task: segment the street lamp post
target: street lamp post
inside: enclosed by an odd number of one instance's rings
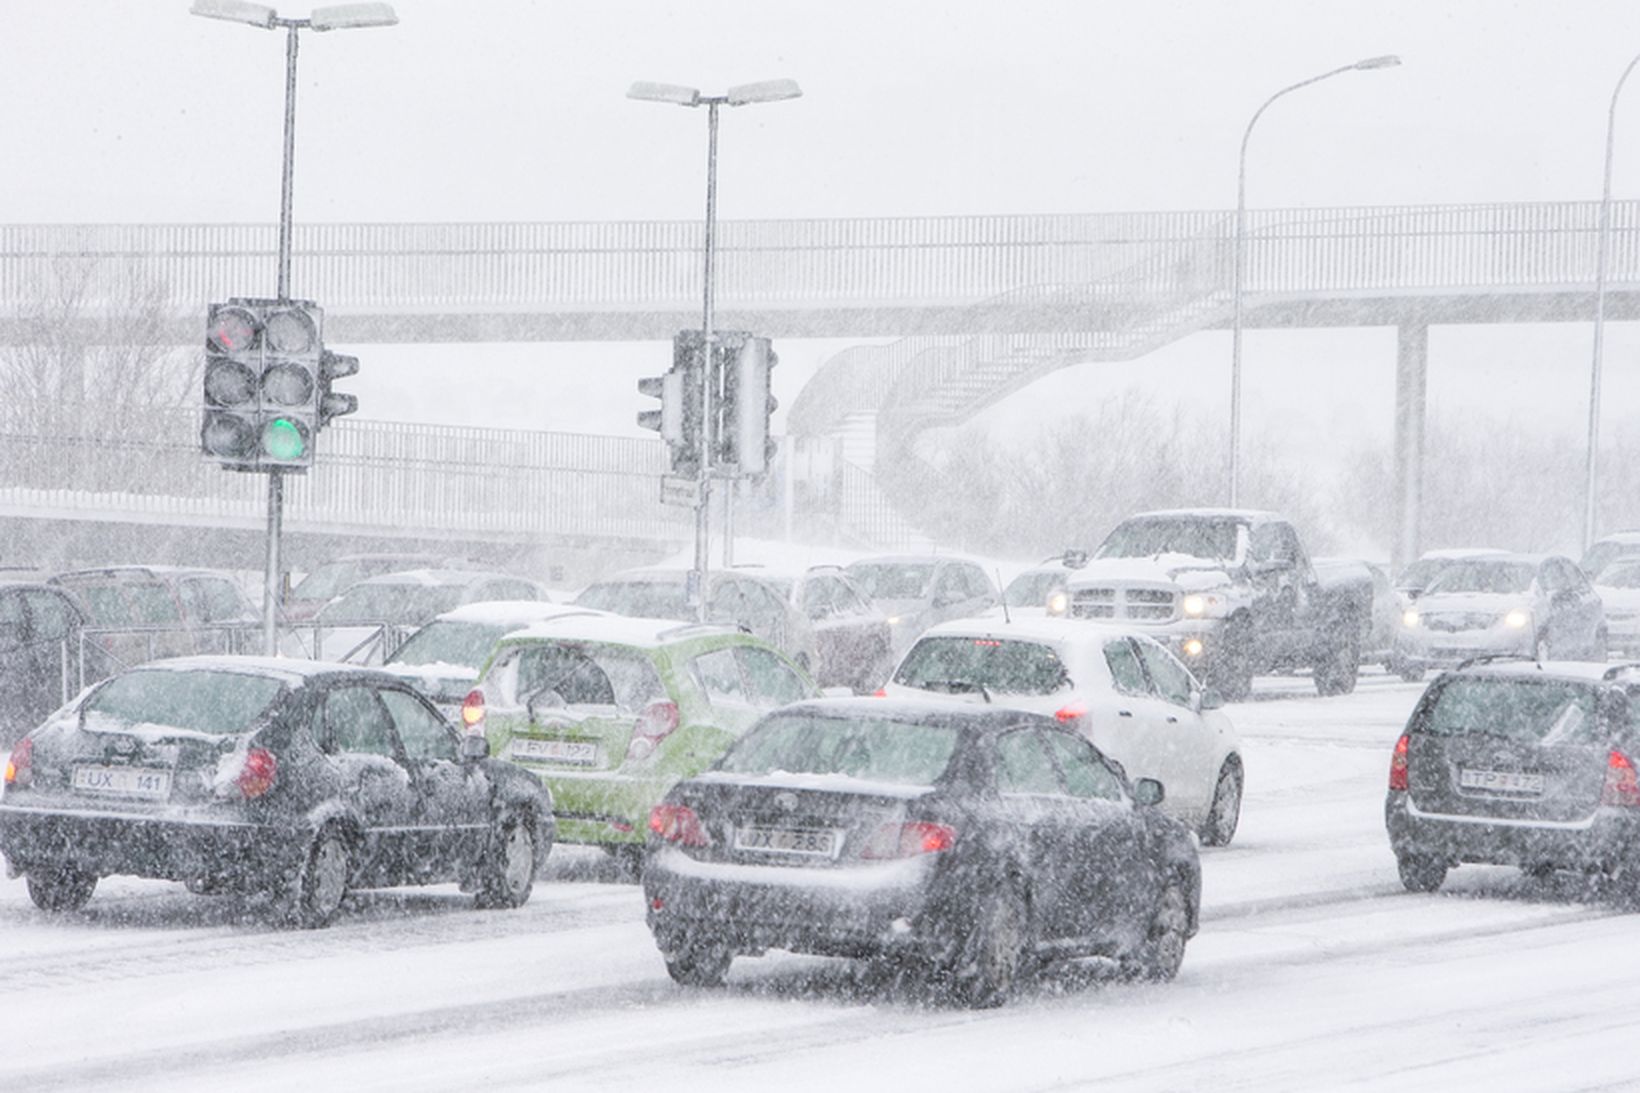
[[[1606,285],[1609,269],[1611,199],[1616,109],[1623,87],[1640,60],[1639,53],[1627,64],[1614,88],[1609,105],[1604,157],[1603,187],[1598,220],[1595,310],[1587,439],[1585,497],[1582,547],[1585,552],[1595,539],[1597,522],[1598,444]]]
[[[697,619],[704,622],[707,614],[708,540],[712,430],[712,367],[714,344],[714,276],[716,213],[716,168],[719,107],[785,100],[801,96],[801,90],[794,80],[778,79],[730,87],[723,95],[705,96],[696,88],[641,81],[634,83],[628,91],[628,98],[692,107],[707,106],[708,140],[706,211],[704,242],[703,328],[702,351],[704,355],[700,438],[699,485],[695,507],[695,530],[693,590]]]
[[[294,139],[298,31],[305,28],[317,31],[395,25],[398,20],[391,6],[385,3],[350,3],[315,9],[306,20],[281,18],[273,8],[243,0],[194,0],[190,14],[241,23],[269,30],[282,28],[286,30],[286,73],[280,213],[277,266],[277,298],[282,302],[288,300],[291,258]],[[264,652],[270,656],[276,654],[283,496],[283,471],[272,467],[268,472],[267,534],[263,621]]]
[[[1233,259],[1231,396],[1230,402],[1229,469],[1228,503],[1232,508],[1239,504],[1241,409],[1241,358],[1246,205],[1246,168],[1248,144],[1255,125],[1264,112],[1278,99],[1294,91],[1347,72],[1398,66],[1401,60],[1392,54],[1367,59],[1331,70],[1288,86],[1271,95],[1253,114],[1246,127],[1240,145]]]

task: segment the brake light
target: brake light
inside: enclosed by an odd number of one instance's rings
[[[1407,792],[1409,775],[1408,754],[1410,739],[1408,734],[1402,734],[1394,746],[1389,774],[1389,790]]]
[[[654,702],[645,707],[639,715],[627,753],[628,760],[641,760],[653,753],[660,741],[676,730],[680,722],[680,711],[675,703],[663,700]]]
[[[972,644],[977,647],[1000,648],[1002,643],[998,640],[992,639],[973,639]]]
[[[1075,701],[1056,711],[1054,715],[1058,721],[1063,723],[1077,720],[1086,716],[1088,712],[1086,704],[1081,701]]]
[[[685,805],[664,802],[652,808],[649,819],[649,829],[664,840],[685,846],[700,847],[711,845],[711,841],[695,812]]]
[[[252,747],[246,752],[240,771],[233,781],[243,797],[249,799],[261,796],[270,790],[276,782],[278,762],[272,752],[260,747]]]
[[[874,832],[862,849],[860,856],[865,859],[895,859],[945,851],[953,847],[956,837],[956,830],[948,825],[924,821],[911,821],[900,823],[885,823]]]
[[[475,688],[469,692],[463,701],[461,709],[461,718],[464,728],[470,731],[478,729],[481,725],[485,717],[486,709],[485,697],[483,691]]]
[[[1609,753],[1605,779],[1601,793],[1600,804],[1624,807],[1640,807],[1640,782],[1633,762],[1622,752],[1613,750]]]
[[[884,698],[887,697],[886,687],[877,689],[873,694],[872,697]]]
[[[24,737],[14,747],[9,756],[4,772],[4,785],[26,787],[32,779],[32,751],[33,743],[31,737]]]

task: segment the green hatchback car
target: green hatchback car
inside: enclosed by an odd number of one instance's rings
[[[673,784],[708,767],[761,715],[772,709],[819,693],[810,676],[765,641],[725,626],[617,616],[579,615],[538,622],[501,640],[464,703],[461,718],[468,731],[483,731],[494,755],[513,761],[538,775],[552,792],[559,842],[598,845],[636,862],[645,841],[649,812]]]

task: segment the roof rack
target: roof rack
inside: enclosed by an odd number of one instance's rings
[[[1455,670],[1460,671],[1476,665],[1500,661],[1524,661],[1537,663],[1536,658],[1530,655],[1518,653],[1488,653],[1465,659],[1457,665]]]

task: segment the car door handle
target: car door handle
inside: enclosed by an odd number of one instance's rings
[[[1123,709],[1118,711],[1118,717],[1130,718],[1133,716],[1130,710]]]

